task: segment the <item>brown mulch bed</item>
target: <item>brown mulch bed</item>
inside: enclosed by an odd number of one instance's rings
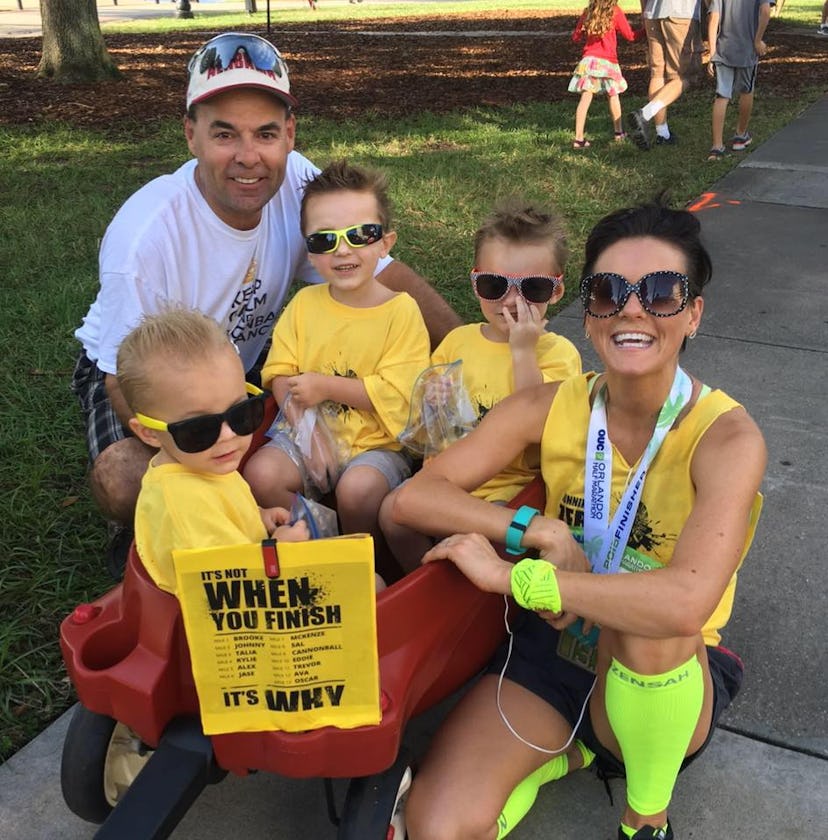
[[[285,54],[302,113],[334,117],[355,117],[369,110],[395,116],[423,111],[444,112],[467,107],[574,98],[565,88],[581,52],[569,37],[575,23],[575,16],[533,11],[504,12],[496,17],[489,12],[458,16],[274,26],[270,38]],[[40,38],[0,39],[0,123],[17,125],[57,119],[78,126],[106,127],[126,122],[139,124],[182,114],[186,60],[209,32],[167,34],[105,34],[108,50],[123,73],[122,81],[95,85],[62,85],[34,78],[40,55]],[[760,68],[760,93],[790,94],[805,85],[828,87],[828,65],[825,41],[773,19],[767,38],[769,51]],[[644,95],[647,83],[644,45],[621,43],[621,63],[633,95]],[[507,31],[517,35],[479,34]],[[263,25],[250,30],[266,34]]]

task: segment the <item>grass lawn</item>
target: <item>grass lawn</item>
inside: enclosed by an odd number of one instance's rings
[[[106,132],[65,128],[58,125],[0,126],[0,185],[0,262],[5,290],[0,318],[0,390],[4,420],[0,428],[0,526],[0,761],[4,760],[74,701],[58,650],[58,623],[77,603],[95,598],[112,585],[102,566],[107,531],[89,498],[85,482],[86,457],[78,409],[67,387],[78,346],[72,335],[97,291],[97,249],[107,224],[121,203],[144,182],[179,165],[188,157],[178,120],[163,120],[135,137],[127,126],[111,125]],[[677,206],[689,202],[739,161],[737,157],[710,164],[704,160],[709,141],[710,92],[687,93],[670,117],[683,145],[644,156],[629,144],[595,143],[588,156],[570,149],[574,101],[471,110],[442,116],[423,115],[390,122],[377,115],[344,124],[323,119],[299,117],[299,148],[319,165],[339,156],[383,168],[390,175],[400,237],[394,254],[427,276],[468,321],[478,314],[468,284],[472,232],[497,197],[517,193],[556,205],[569,222],[573,257],[567,271],[567,301],[573,297],[585,233],[603,213],[668,188]],[[807,88],[783,98],[757,98],[752,132],[760,143],[798,114],[822,92]],[[370,16],[456,13],[497,8],[498,3],[369,4]],[[815,29],[820,5],[813,1],[787,4],[783,18]],[[316,18],[351,17],[354,6],[320,7]],[[590,113],[597,134],[605,132],[606,106],[598,100]],[[278,12],[282,23],[309,19],[312,14],[298,8]],[[173,19],[129,26],[153,29],[187,24]],[[509,8],[538,8],[541,3],[519,0]],[[557,0],[545,7],[574,8],[578,5]],[[235,21],[211,18],[213,28]],[[638,1],[623,4],[636,10]]]

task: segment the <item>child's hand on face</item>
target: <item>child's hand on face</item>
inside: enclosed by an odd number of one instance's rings
[[[299,408],[310,408],[324,401],[327,397],[324,388],[326,377],[325,375],[312,372],[308,372],[287,378],[288,392],[294,405]]]
[[[539,338],[543,333],[548,320],[545,316],[545,307],[528,304],[522,296],[518,296],[516,300],[517,319],[514,318],[506,307],[503,308],[503,315],[509,330],[509,344],[512,349],[534,349]]]

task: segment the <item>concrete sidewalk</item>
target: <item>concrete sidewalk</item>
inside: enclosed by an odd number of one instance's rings
[[[98,18],[105,35],[108,24],[118,23],[151,18],[177,17],[177,3],[173,0],[119,0],[97,0]],[[41,35],[41,14],[38,0],[21,0],[24,9],[19,9],[17,0],[0,0],[0,38],[17,37],[37,37]],[[246,11],[245,0],[190,0],[191,11],[196,19],[225,14],[241,14]],[[280,13],[288,10],[308,10],[307,0],[270,0],[271,23],[277,24]],[[267,0],[256,0],[256,21],[266,21]],[[324,0],[325,6],[349,5],[350,0]],[[418,0],[397,0],[397,2],[418,2]],[[370,3],[357,0],[364,7]],[[425,2],[440,2],[440,0],[425,0]]]
[[[679,840],[814,840],[828,836],[828,697],[824,675],[828,664],[828,589],[824,581],[825,512],[828,508],[828,481],[816,458],[828,449],[824,402],[828,381],[828,95],[752,153],[695,203],[715,266],[701,331],[682,360],[687,369],[715,387],[723,388],[746,405],[766,434],[770,455],[765,487],[765,510],[755,543],[743,570],[734,613],[723,640],[744,658],[747,668],[744,688],[704,757],[682,775],[670,814]],[[322,782],[261,775],[229,779],[204,791],[175,832],[175,838],[271,837],[288,840],[337,836],[327,819]],[[61,746],[68,718],[64,716],[0,768],[0,835],[6,840],[77,840],[92,837],[96,828],[77,819],[63,804],[59,782]],[[612,782],[616,805],[612,808],[593,773],[581,773],[544,788],[532,812],[512,835],[517,840],[614,839],[624,784]],[[439,707],[411,724],[408,739],[416,753],[424,747],[446,710]],[[555,320],[555,328],[584,348],[581,308],[576,303]],[[336,792],[340,805],[346,784],[337,781]],[[596,362],[585,353],[585,367]]]
[[[97,4],[99,22],[105,35],[107,24],[150,18],[176,17],[176,3],[166,0],[157,3],[152,0],[118,0],[117,4],[101,0]],[[38,0],[22,0],[23,10],[18,9],[16,0],[0,0],[0,37],[38,37],[42,34],[40,6]],[[210,15],[245,12],[244,0],[191,0],[191,8],[195,16],[204,17]],[[265,0],[261,0],[261,12],[265,11]],[[295,0],[298,9],[299,1]]]

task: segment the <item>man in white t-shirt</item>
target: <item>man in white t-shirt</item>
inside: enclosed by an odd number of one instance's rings
[[[131,413],[118,388],[115,362],[118,345],[143,315],[173,304],[199,309],[224,324],[240,352],[246,371],[254,374],[292,280],[320,282],[310,265],[299,223],[299,208],[305,182],[319,170],[293,149],[296,126],[286,64],[277,50],[267,40],[251,34],[225,33],[206,42],[190,60],[184,131],[193,160],[145,185],[125,202],[108,227],[99,253],[100,291],[75,335],[83,346],[72,382],[86,418],[91,490],[103,513],[114,523],[131,523],[140,482],[152,452],[125,429]],[[378,266],[378,279],[392,290],[408,292],[419,302],[434,345],[460,321],[455,312],[425,280],[404,264],[386,257]],[[130,528],[116,550],[124,554],[131,538]]]

